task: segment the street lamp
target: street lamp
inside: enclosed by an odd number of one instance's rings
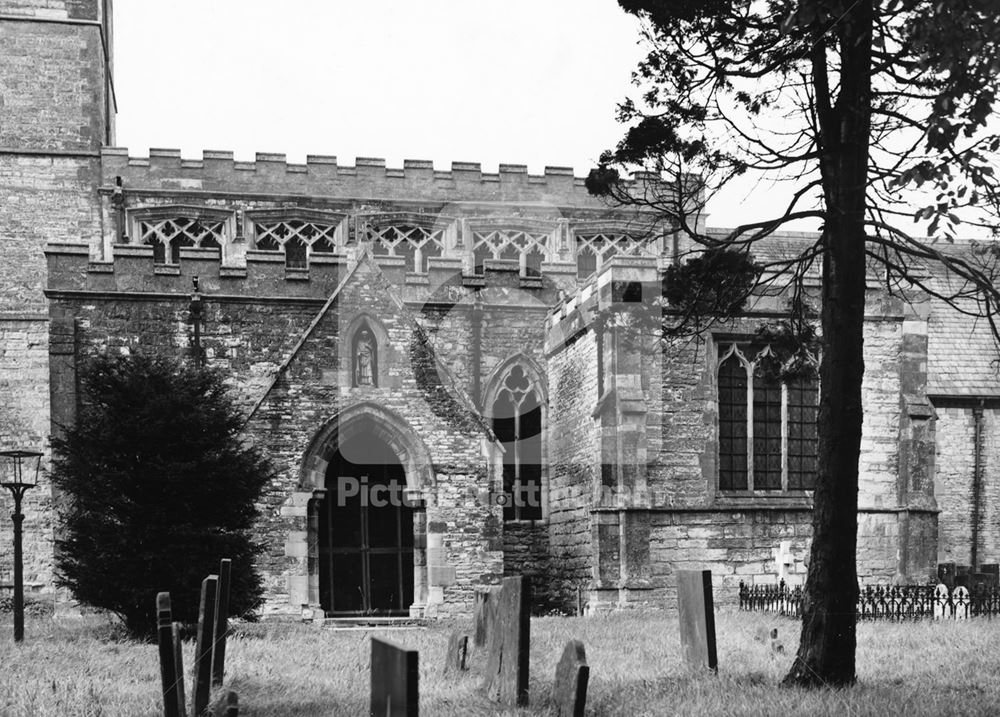
[[[27,490],[37,486],[40,462],[43,453],[27,450],[0,451],[0,485],[9,490],[14,498],[15,512],[11,515],[14,525],[14,638],[16,642],[23,641],[24,631],[24,612],[22,538],[22,527],[24,516],[21,511],[21,501]]]

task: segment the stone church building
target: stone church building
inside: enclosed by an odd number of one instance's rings
[[[426,161],[405,161],[401,169],[360,157],[350,166],[324,155],[293,165],[283,155],[257,154],[254,162],[235,161],[231,152],[206,151],[196,160],[162,148],[137,157],[115,146],[111,0],[0,0],[0,371],[0,448],[48,448],[49,437],[75,419],[81,365],[96,352],[154,351],[191,357],[198,348],[191,311],[197,278],[199,348],[208,364],[223,370],[246,417],[246,431],[278,468],[259,505],[267,611],[274,614],[432,616],[466,612],[475,588],[516,572],[533,576],[538,610],[573,608],[579,598],[589,610],[670,603],[676,569],[711,568],[720,600],[731,600],[740,581],[802,580],[808,549],[818,393],[815,378],[781,381],[759,370],[770,354],[755,332],[785,312],[785,297],[759,296],[741,318],[686,341],[628,336],[595,320],[607,309],[657,311],[663,271],[690,247],[644,212],[614,208],[590,196],[571,170],[550,166],[538,177],[516,164],[488,174],[476,163],[456,162],[445,172]],[[873,280],[866,331],[865,420],[861,467],[858,568],[863,581],[925,580],[939,560],[974,564],[1000,561],[1000,392],[991,337],[972,320],[915,294],[907,300],[883,294]],[[45,479],[27,498],[26,579],[38,593],[51,594],[57,499]],[[11,575],[10,521],[0,521],[0,595]],[[793,252],[811,238],[787,232],[770,239],[761,252]]]

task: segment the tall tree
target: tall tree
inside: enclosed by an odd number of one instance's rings
[[[744,254],[786,222],[811,218],[822,226],[819,240],[791,258],[771,258],[747,289],[784,282],[798,296],[804,275],[817,260],[822,262],[819,440],[812,541],[799,650],[785,684],[842,685],[855,681],[855,625],[858,468],[862,427],[863,329],[867,280],[877,272],[887,291],[919,290],[967,314],[985,317],[996,336],[1000,297],[995,286],[999,253],[994,242],[956,252],[946,247],[960,225],[990,228],[1000,206],[995,170],[1000,142],[990,123],[1000,84],[1000,30],[992,0],[621,0],[622,8],[640,19],[649,52],[633,77],[642,97],[622,103],[619,118],[631,126],[615,150],[605,152],[587,180],[590,191],[618,202],[654,208],[669,226],[689,236],[697,247]],[[707,234],[699,221],[707,201],[736,177],[755,174],[789,185],[789,202],[772,217],[740,225],[724,236]],[[620,170],[638,168],[671,178],[664,184],[622,182]],[[924,271],[931,264],[958,278],[951,283],[928,280]],[[915,220],[918,232],[902,229]]]
[[[228,396],[221,373],[154,355],[98,356],[82,374],[82,404],[76,423],[53,443],[55,457],[52,481],[67,497],[57,560],[60,584],[70,589],[79,601],[117,613],[130,633],[141,638],[155,634],[155,597],[158,591],[170,591],[176,616],[181,622],[193,622],[197,617],[201,579],[217,571],[220,558],[233,559],[230,613],[248,618],[261,603],[262,585],[253,560],[261,550],[250,534],[257,512],[255,505],[273,469],[258,450],[245,444],[241,435],[243,418]]]

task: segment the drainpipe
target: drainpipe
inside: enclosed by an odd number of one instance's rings
[[[980,400],[979,405],[973,408],[974,428],[974,463],[972,493],[971,555],[970,560],[970,567],[973,572],[977,571],[978,561],[978,551],[982,472],[983,422],[983,401]]]

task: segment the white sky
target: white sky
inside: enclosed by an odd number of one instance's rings
[[[437,169],[449,169],[452,161],[479,161],[484,171],[495,172],[499,163],[527,164],[531,173],[541,174],[546,165],[571,166],[584,177],[603,149],[614,146],[625,129],[614,120],[617,102],[636,93],[629,76],[643,54],[636,21],[611,0],[508,0],[496,4],[473,0],[287,0],[282,4],[257,0],[176,0],[166,3],[143,0],[118,0],[115,5],[115,80],[118,103],[117,144],[142,157],[150,147],[180,148],[185,158],[200,158],[202,149],[233,150],[239,160],[253,160],[255,152],[284,152],[290,162],[304,162],[306,154],[335,154],[341,164],[353,164],[356,156],[385,158],[389,167],[401,167],[404,158],[433,160]],[[775,209],[766,189],[747,199],[748,183],[732,189],[711,205],[710,225],[729,226]]]

